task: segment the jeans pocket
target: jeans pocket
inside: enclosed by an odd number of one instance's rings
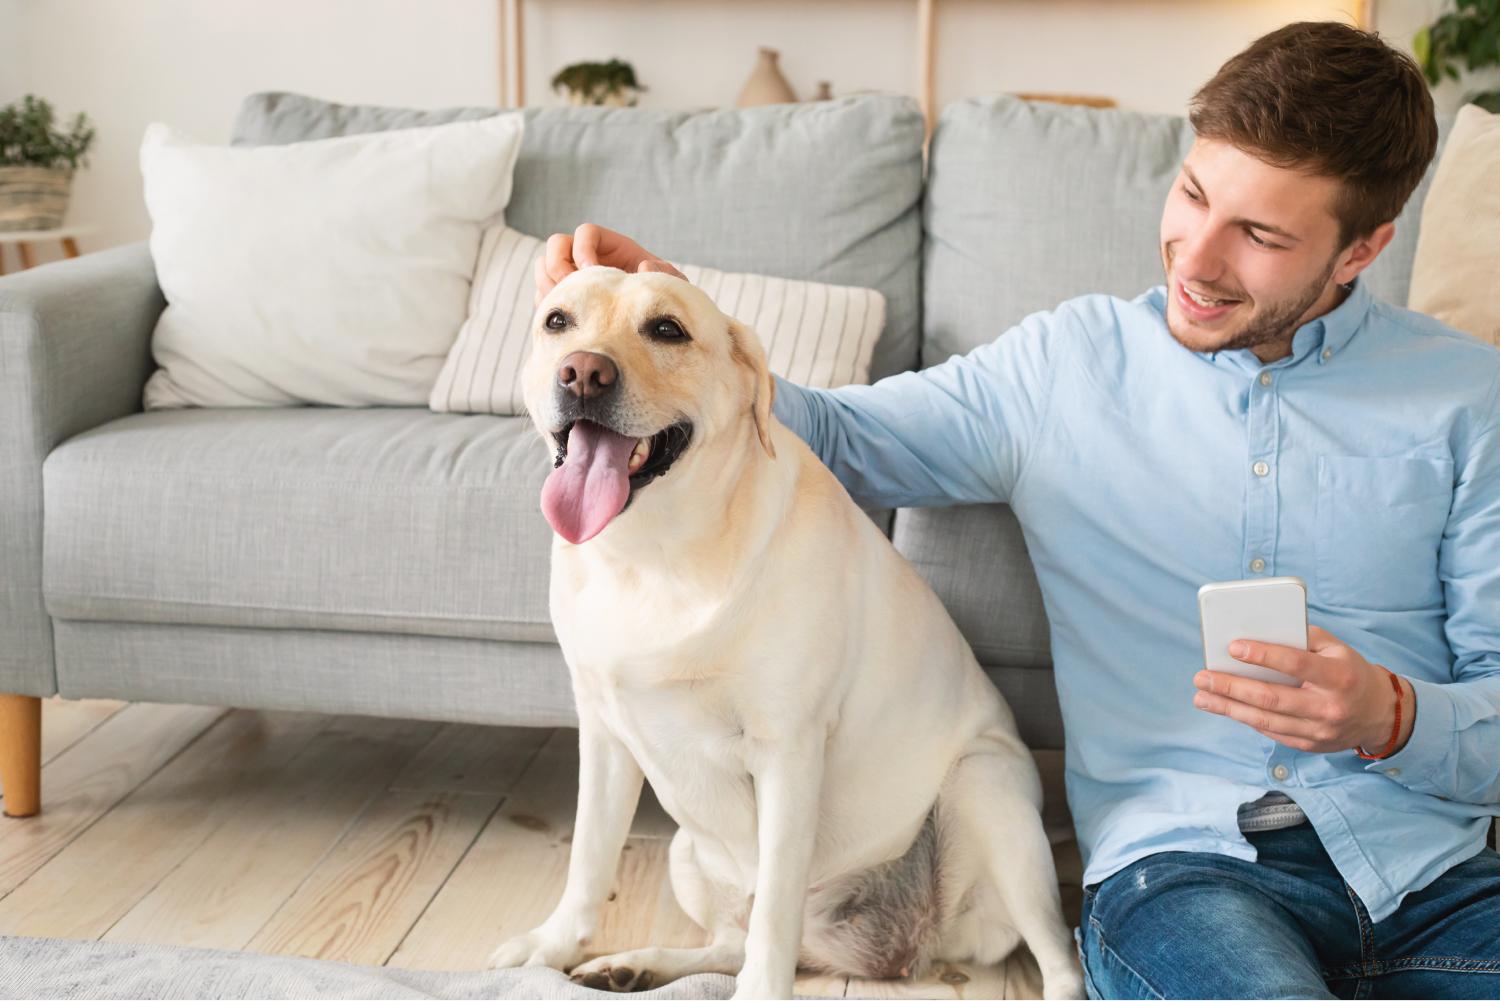
[[[1313,590],[1309,597],[1311,603],[1377,610],[1401,610],[1441,605],[1443,597],[1437,571],[1439,549],[1452,501],[1454,463],[1447,457],[1370,457],[1319,455],[1317,463]]]

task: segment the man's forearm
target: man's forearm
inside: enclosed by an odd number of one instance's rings
[[[773,411],[774,416],[800,437],[818,454],[818,446],[808,414],[807,396],[810,390],[788,381],[773,373],[775,388]]]
[[[925,369],[896,373],[869,385],[851,384],[829,389],[804,388],[776,377],[775,416],[806,442],[860,506],[882,508],[1006,502],[1036,444],[1059,373],[1069,370],[1068,356],[1085,333],[1068,304],[1057,311],[1034,313],[993,341]]]
[[[798,434],[836,477],[856,503],[867,508],[919,507],[1004,500],[994,460],[1005,448],[1006,426],[983,426],[984,406],[957,397],[945,383],[949,372],[930,369],[923,372],[903,372],[871,385],[852,384],[831,389],[802,388],[777,377],[777,392],[773,407],[776,417]],[[952,447],[954,439],[983,444],[969,451]],[[966,427],[970,432],[956,435],[950,429]]]

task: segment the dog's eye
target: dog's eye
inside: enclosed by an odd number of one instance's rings
[[[674,320],[663,318],[653,322],[650,329],[653,336],[663,339],[684,339],[688,336],[681,326]]]
[[[568,318],[566,314],[560,310],[554,310],[549,313],[544,322],[547,329],[556,331],[564,329],[568,323]]]

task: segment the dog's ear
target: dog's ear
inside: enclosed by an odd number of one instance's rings
[[[775,391],[775,384],[768,367],[763,347],[754,331],[734,319],[730,319],[728,328],[731,356],[736,363],[745,367],[752,373],[754,386],[751,408],[760,442],[770,457],[775,459],[775,451],[770,436],[770,420]]]

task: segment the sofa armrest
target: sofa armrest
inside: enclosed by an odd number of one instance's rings
[[[0,569],[0,692],[27,695],[50,695],[56,692],[51,628],[42,596],[42,464],[52,449],[67,438],[142,408],[142,390],[152,368],[150,341],[157,319],[165,306],[146,241],[0,276]]]

